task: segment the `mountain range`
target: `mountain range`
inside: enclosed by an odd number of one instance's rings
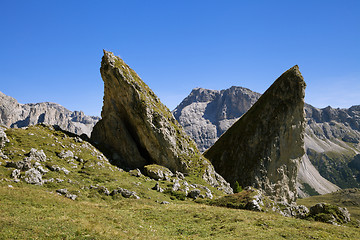
[[[321,170],[336,180],[349,184],[354,184],[348,179],[351,174],[355,181],[360,158],[357,154],[358,140],[357,129],[357,108],[335,111],[312,108],[304,104],[306,84],[297,65],[284,72],[262,95],[240,87],[219,91],[197,89],[172,114],[136,72],[119,57],[104,50],[100,71],[104,84],[104,98],[101,118],[87,116],[78,111],[72,112],[55,103],[20,104],[16,100],[1,93],[0,118],[0,230],[1,238],[14,239],[24,235],[29,238],[74,239],[96,239],[179,238],[199,239],[258,238],[317,238],[332,239],[345,236],[350,239],[356,239],[358,235],[357,227],[359,222],[358,189],[348,189],[328,195],[321,195],[321,204],[313,197],[303,198],[302,205],[298,205],[298,193],[303,196],[321,193],[318,189],[333,191],[329,188],[339,189],[320,175]],[[185,132],[198,133],[193,139]],[[329,223],[321,225],[313,221]],[[346,206],[356,206],[348,210]]]
[[[332,192],[340,188],[360,187],[360,181],[360,125],[360,105],[354,106],[347,109],[332,108],[328,107],[320,109],[305,103],[305,117],[306,123],[304,140],[306,152],[301,161],[298,176],[298,193],[301,197]],[[218,138],[242,116],[260,98],[261,94],[246,88],[234,86],[224,90],[215,90],[196,88],[178,105],[172,113],[190,137],[194,139],[200,151],[203,152],[214,144]],[[52,125],[58,125],[60,128],[78,135],[85,134],[89,137],[94,126],[100,119],[99,117],[89,116],[80,111],[73,112],[58,104],[48,102],[31,104],[21,104],[15,99],[0,92],[0,125],[13,128],[18,128],[41,123]]]
[[[82,111],[75,111],[73,112],[58,104],[49,102],[21,104],[15,99],[0,92],[0,125],[13,128],[19,128],[42,123],[50,125],[56,125],[63,129],[78,135],[85,134],[89,137],[94,126],[100,119],[99,117],[89,116],[85,115]]]

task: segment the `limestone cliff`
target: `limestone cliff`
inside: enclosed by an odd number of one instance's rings
[[[0,125],[13,128],[19,128],[42,123],[52,125],[58,125],[61,129],[80,135],[84,133],[89,136],[95,123],[99,120],[99,117],[87,116],[82,111],[75,111],[73,112],[56,103],[51,103],[47,102],[31,104],[21,104],[17,102],[17,100],[0,92]]]
[[[233,184],[238,181],[241,186],[252,186],[261,189],[275,200],[290,203],[296,200],[296,181],[300,160],[304,153],[304,105],[305,83],[297,66],[294,67],[283,73],[247,112],[219,138],[217,142],[208,150],[204,154],[213,164],[216,170],[228,181]]]
[[[258,100],[261,95],[246,88],[232,86],[231,88],[224,90],[212,90],[200,88],[193,89],[189,96],[185,98],[173,112],[174,116],[184,128],[187,133],[194,139],[200,151],[203,152],[214,144],[218,138],[220,136],[234,123]]]
[[[101,115],[102,118],[95,126],[91,136],[92,140],[108,151],[110,153],[113,163],[122,167],[139,168],[149,164],[156,164],[167,167],[173,172],[178,171],[188,173],[194,173],[203,174],[203,178],[214,186],[225,187],[229,193],[230,189],[220,175],[216,174],[211,164],[202,156],[193,140],[187,135],[168,109],[164,106],[153,92],[127,64],[120,58],[115,56],[110,52],[104,51],[100,70],[104,83],[104,103]]]
[[[323,177],[342,188],[349,188],[360,187],[360,168],[355,167],[353,164],[356,160],[360,151],[360,106],[353,106],[347,109],[336,109],[329,107],[319,109],[306,104],[305,110],[306,114],[307,126],[305,130],[305,141],[306,153],[312,163]]]

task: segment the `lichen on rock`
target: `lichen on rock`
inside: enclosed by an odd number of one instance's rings
[[[241,117],[231,128],[227,130],[211,148],[203,154],[213,163],[216,171],[222,175],[227,181],[233,184],[237,181],[242,186],[252,186],[262,190],[274,200],[279,202],[290,203],[296,200],[296,178],[300,159],[304,154],[304,98],[306,85],[300,72],[298,66],[294,66],[279,77],[251,108],[248,112]]]

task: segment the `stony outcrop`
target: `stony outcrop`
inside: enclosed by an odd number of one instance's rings
[[[348,208],[344,208],[329,204],[325,203],[318,203],[310,208],[310,212],[308,216],[306,217],[309,219],[315,219],[313,220],[329,223],[334,225],[338,225],[349,222],[351,221],[350,214],[347,209]]]
[[[31,168],[25,172],[25,179],[24,177],[25,182],[29,183],[30,184],[41,185],[43,184],[42,175],[37,169],[33,168]]]
[[[336,109],[329,107],[321,109],[316,108],[308,104],[305,104],[306,121],[305,134],[304,138],[306,153],[301,162],[298,175],[298,190],[299,196],[304,197],[311,195],[330,193],[340,188],[338,186],[345,188],[350,187],[359,187],[360,179],[360,167],[358,167],[356,154],[360,152],[360,129],[360,106],[354,106],[348,109]],[[241,115],[247,111],[261,94],[239,87],[231,87],[230,89],[218,91],[198,88],[193,90],[188,97],[185,98],[173,112],[174,116],[184,128],[187,133],[193,138],[200,149],[204,151],[214,143],[221,135],[229,127],[238,120]]]
[[[155,165],[157,164],[151,164],[153,165],[148,165],[144,166],[144,173],[149,177],[156,180],[169,180],[174,174],[167,168],[163,166]]]
[[[21,104],[17,102],[17,100],[0,92],[0,125],[13,128],[20,128],[41,123],[51,125],[57,125],[62,129],[79,135],[83,134],[90,136],[93,127],[99,119],[99,117],[87,116],[82,111],[71,111],[58,104],[47,102],[32,104]]]
[[[219,138],[217,142],[208,150],[204,154],[213,164],[216,171],[220,173],[227,181],[233,184],[237,181],[242,186],[252,186],[256,188],[261,189],[269,196],[276,201],[290,203],[296,200],[296,181],[300,160],[304,153],[304,130],[305,126],[304,117],[304,107],[305,83],[297,66],[294,67],[283,73],[247,112]]]
[[[4,128],[0,127],[0,149],[5,146],[5,144],[9,142],[9,140],[4,130],[5,130]]]
[[[123,167],[136,168],[143,168],[145,165],[156,164],[169,168],[172,172],[180,171],[178,172],[189,173],[193,172],[202,173],[209,183],[220,188],[226,188],[229,193],[231,189],[223,179],[216,174],[211,163],[202,156],[193,140],[186,134],[181,126],[176,120],[166,106],[162,104],[158,98],[153,92],[127,64],[120,58],[115,56],[110,52],[104,51],[100,70],[104,83],[104,103],[101,114],[102,118],[95,126],[91,136],[91,139],[107,152],[110,157],[113,164]]]
[[[110,194],[112,196],[119,194],[125,198],[129,198],[140,199],[140,197],[138,196],[136,192],[125,189],[124,188],[118,187],[118,188],[113,190]]]

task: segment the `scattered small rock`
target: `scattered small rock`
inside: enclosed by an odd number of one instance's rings
[[[21,171],[18,169],[16,169],[12,171],[11,175],[12,179],[13,177],[15,181],[16,180],[20,178]]]
[[[63,195],[68,198],[72,200],[76,200],[77,196],[77,195],[69,193],[67,189],[59,189],[55,191],[60,195]]]
[[[193,189],[195,190],[191,190],[187,195],[189,197],[194,199],[198,198],[201,193],[202,192],[198,189]]]
[[[159,204],[171,204],[167,201],[163,201]]]
[[[59,178],[57,178],[55,179],[57,183],[65,182],[64,181],[64,180]]]
[[[4,147],[6,143],[9,143],[10,142],[8,138],[7,137],[6,132],[5,134],[4,128],[0,127],[0,148]]]
[[[278,211],[284,216],[289,217],[304,218],[309,214],[309,210],[306,206],[302,205],[292,204],[287,204],[282,207],[282,210]]]
[[[66,158],[72,158],[74,157],[74,153],[72,151],[68,150],[66,151],[62,150],[59,154],[58,152],[58,156],[63,159]]]
[[[43,179],[44,184],[48,183],[51,182],[49,183],[54,182],[54,178],[49,178],[51,179]]]
[[[28,154],[31,159],[36,161],[45,162],[47,158],[44,152],[42,151],[44,150],[38,150],[34,148],[31,148],[30,152],[28,153],[30,154]]]
[[[120,194],[124,197],[126,198],[130,198],[131,196],[131,198],[140,199],[139,195],[138,197],[136,193],[137,192],[130,191],[126,189],[120,188],[118,188],[114,190],[109,194],[112,196],[117,195],[115,194]]]
[[[140,170],[137,168],[129,171],[130,175],[134,176],[139,177],[142,175]]]
[[[184,174],[178,171],[176,171],[175,174],[177,178],[181,180],[185,179],[185,178]]]
[[[78,196],[77,195],[68,193],[69,194],[67,194],[64,196],[72,200],[76,200],[76,199]]]
[[[62,195],[64,195],[68,193],[68,190],[66,189],[57,189],[56,192]]]
[[[176,181],[175,182],[172,187],[172,191],[178,191],[179,190],[181,186],[178,180]]]
[[[155,186],[151,189],[154,190],[155,190],[159,192],[163,192],[164,191],[160,186],[158,182],[156,182]]]
[[[31,168],[25,172],[25,176],[24,180],[28,183],[30,184],[41,185],[43,184],[42,178],[42,174],[37,170],[35,168]]]
[[[48,170],[44,169],[42,165],[41,167],[41,164],[37,162],[34,164],[34,167],[42,174],[44,174],[48,172]]]
[[[82,143],[84,141],[79,137],[75,137],[75,140],[74,138],[75,142]]]
[[[98,191],[100,194],[104,194],[108,196],[110,195],[110,191],[105,187],[104,186],[100,186],[99,188],[98,186]]]
[[[8,158],[0,149],[0,158],[4,159],[4,160],[8,159]]]
[[[153,179],[158,180],[169,180],[173,175],[173,173],[167,168],[166,167],[154,164],[150,165],[148,165],[144,167],[145,173],[147,176]]]
[[[212,193],[209,189],[209,191],[206,191],[205,194],[206,198],[212,199],[213,197]]]
[[[22,161],[12,162],[7,162],[6,167],[10,167],[25,171],[26,170],[28,170],[32,168],[31,162],[27,160],[20,160]]]
[[[66,175],[70,173],[70,171],[63,167],[60,167],[56,165],[47,165],[45,166],[51,170],[51,171],[55,171],[60,172],[58,171],[63,171]]]

